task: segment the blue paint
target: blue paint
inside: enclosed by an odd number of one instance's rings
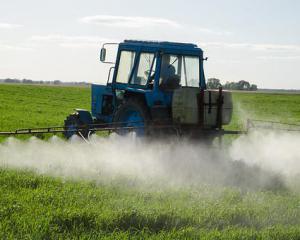
[[[75,109],[75,110],[79,115],[79,120],[83,123],[87,124],[91,124],[93,123],[93,119],[91,113],[89,111],[81,109]]]
[[[105,122],[109,123],[112,122],[112,115],[106,115],[102,112],[103,108],[103,96],[112,96],[114,100],[115,97],[112,90],[112,86],[110,85],[104,85],[92,84],[91,107],[92,115],[95,120],[99,120],[101,122]]]
[[[145,131],[143,127],[145,126],[144,119],[143,119],[141,114],[133,109],[128,109],[122,116],[120,120],[123,124],[122,123],[122,127],[140,127],[136,129],[135,132],[138,136],[143,136],[145,133]],[[118,133],[122,135],[124,135],[129,132],[127,130],[121,131],[123,130],[118,130]]]

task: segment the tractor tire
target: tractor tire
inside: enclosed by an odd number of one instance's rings
[[[77,135],[80,137],[88,138],[89,134],[89,128],[83,129],[79,131],[75,131],[80,127],[81,129],[84,125],[84,123],[80,121],[79,116],[78,114],[74,113],[70,115],[69,115],[64,122],[64,128],[65,132],[63,134],[66,139],[70,139],[73,135]],[[67,131],[70,130],[72,131]]]
[[[114,115],[113,120],[113,126],[119,129],[117,129],[113,131],[120,135],[124,135],[129,132],[135,132],[137,136],[143,136],[147,135],[147,128],[149,125],[150,115],[147,106],[140,100],[136,98],[134,98],[126,101],[119,106]],[[130,127],[137,128],[130,130],[126,129],[122,129],[122,128],[126,128]]]

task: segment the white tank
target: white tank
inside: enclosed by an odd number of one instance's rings
[[[200,92],[199,88],[184,87],[179,89],[174,90],[172,105],[172,116],[174,121],[183,124],[199,124],[200,121],[199,116],[198,97],[197,97]],[[204,90],[204,106],[203,123],[205,128],[209,128],[216,127],[217,123],[217,103],[219,96],[219,90]],[[231,92],[226,91],[222,91],[223,98],[222,113],[222,125],[226,125],[230,123],[232,115],[232,108],[233,110],[232,101],[232,97]]]

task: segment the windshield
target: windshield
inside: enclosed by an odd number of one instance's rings
[[[135,70],[133,77],[130,82],[131,84],[146,85],[148,81],[148,79],[154,76],[155,62],[156,61],[154,53],[141,53],[137,68]]]
[[[200,64],[199,57],[195,56],[172,55],[168,54],[164,54],[162,57],[162,60],[160,76],[160,85],[170,85],[170,81],[173,84],[171,85],[178,84],[178,87],[182,86],[185,87],[199,87]]]

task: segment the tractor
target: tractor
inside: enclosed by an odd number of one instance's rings
[[[76,134],[84,138],[88,138],[90,134],[102,129],[107,129],[122,135],[130,131],[134,132],[139,136],[149,136],[157,134],[176,134],[200,139],[212,137],[224,133],[223,126],[230,123],[232,114],[232,98],[231,93],[221,89],[215,90],[207,90],[206,85],[203,64],[205,60],[202,49],[194,44],[184,43],[126,40],[118,45],[117,55],[115,64],[106,60],[107,46],[114,43],[104,43],[100,53],[100,62],[107,64],[113,64],[109,71],[106,85],[91,84],[91,112],[77,108],[74,113],[68,116],[64,122],[64,129],[63,133],[67,139]]]

